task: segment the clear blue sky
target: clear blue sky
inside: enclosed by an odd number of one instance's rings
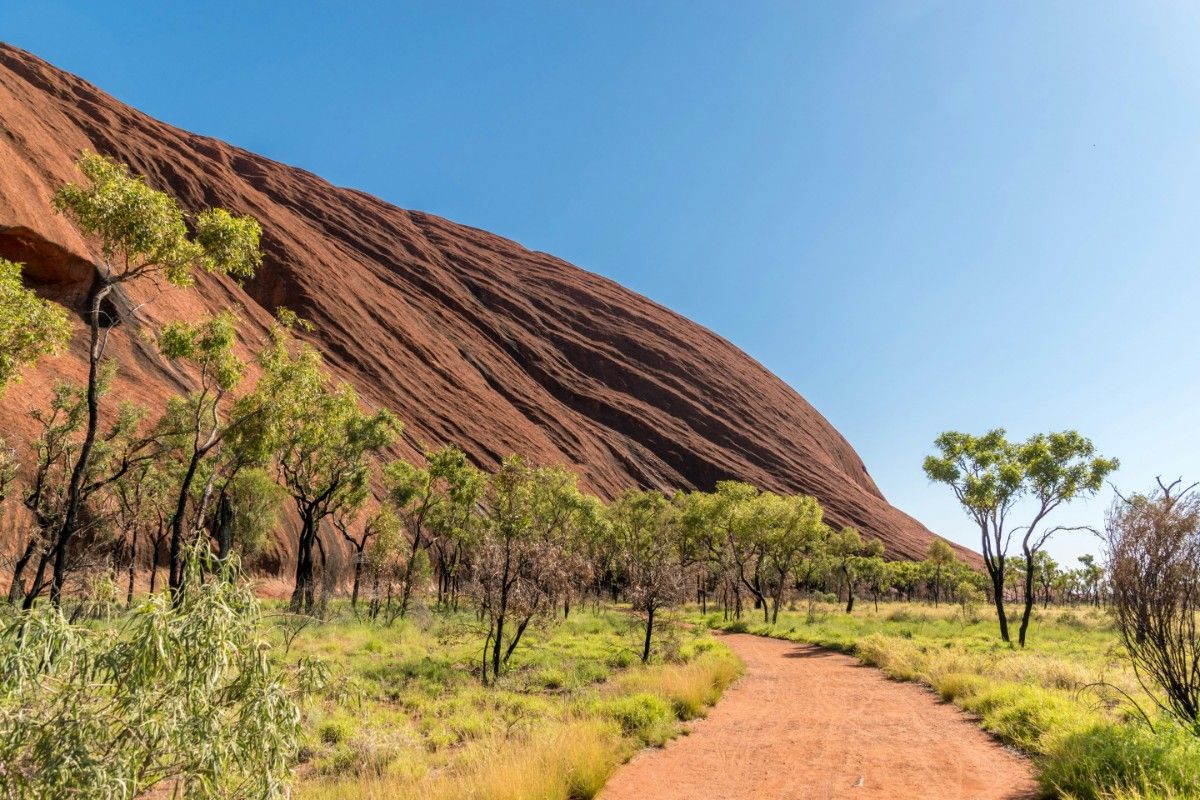
[[[1200,335],[1200,5],[1193,3],[712,2],[378,3],[122,3],[7,0],[0,8],[0,37],[73,71],[156,117],[314,171],[335,182],[502,234],[616,279],[721,333],[797,388],[849,438],[888,497],[941,533],[979,547],[946,490],[927,484],[919,463],[942,429],[1005,426],[1015,435],[1074,426],[1124,463],[1116,481],[1124,488],[1145,487],[1158,474],[1199,478]],[[1061,523],[1099,523],[1109,490],[1061,514]],[[1070,560],[1091,543],[1064,538],[1051,551]]]

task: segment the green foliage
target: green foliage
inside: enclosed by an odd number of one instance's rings
[[[474,613],[437,612],[421,625],[405,619],[383,627],[339,616],[336,608],[332,619],[307,626],[294,641],[289,658],[321,657],[331,663],[335,675],[308,712],[312,721],[304,735],[304,760],[313,766],[296,790],[302,798],[395,797],[404,800],[512,797],[576,798],[595,795],[612,770],[645,743],[660,744],[680,732],[678,720],[699,715],[740,672],[740,665],[721,643],[697,628],[682,632],[681,662],[642,668],[629,646],[639,628],[625,613],[578,611],[557,625],[529,629],[530,647],[517,649],[505,673],[487,689],[478,686],[478,641],[466,634],[476,625]],[[596,665],[615,661],[622,653],[631,656],[609,676],[596,673]]]
[[[675,713],[667,702],[652,693],[642,693],[628,696],[615,698],[598,704],[597,709],[599,713],[612,719],[619,724],[626,735],[636,737],[643,744],[660,746],[673,737],[675,730]]]
[[[14,798],[133,798],[163,781],[174,781],[188,798],[281,797],[288,779],[301,719],[291,682],[273,663],[258,629],[258,606],[248,587],[236,581],[233,564],[224,566],[222,578],[201,584],[200,563],[205,558],[198,550],[190,562],[192,590],[174,606],[165,595],[150,596],[115,627],[97,629],[71,624],[55,606],[15,616],[0,643],[0,792]]]
[[[1005,430],[997,428],[978,436],[956,431],[943,432],[934,442],[939,454],[926,457],[923,468],[931,480],[948,485],[970,518],[980,527],[983,560],[993,583],[993,596],[1003,640],[1009,639],[1003,594],[1009,575],[1007,565],[1009,543],[1015,530],[1021,530],[1022,569],[1014,571],[1023,575],[1025,602],[1018,639],[1023,647],[1032,611],[1035,557],[1049,538],[1062,527],[1047,527],[1046,518],[1059,507],[1075,499],[1093,494],[1102,486],[1105,478],[1119,466],[1117,460],[1095,455],[1093,443],[1075,431],[1034,435],[1019,444],[1008,441]],[[1013,528],[1010,516],[1020,500],[1030,499],[1033,513],[1027,525]]]
[[[19,371],[25,366],[36,362],[40,357],[59,352],[69,341],[70,327],[65,309],[50,302],[41,299],[33,292],[24,288],[21,279],[21,265],[0,258],[0,396],[8,384],[19,376]]]
[[[164,356],[172,360],[187,360],[196,365],[199,370],[202,388],[212,387],[221,391],[230,391],[239,383],[245,372],[245,363],[235,355],[237,317],[231,311],[225,311],[197,325],[178,322],[169,323],[160,330],[158,345]]]
[[[141,177],[131,174],[127,166],[110,158],[86,152],[76,164],[88,181],[88,185],[66,184],[52,197],[55,209],[67,216],[83,234],[98,238],[110,271],[106,277],[113,284],[156,273],[162,273],[170,283],[179,286],[191,286],[195,269],[242,278],[250,277],[261,260],[258,245],[261,229],[254,219],[236,217],[221,209],[207,210],[196,217],[196,236],[190,240],[184,214],[172,197],[148,186]]]
[[[1039,779],[1047,790],[1078,800],[1107,800],[1119,798],[1138,798],[1146,800],[1165,800],[1192,796],[1196,789],[1200,771],[1200,740],[1181,727],[1164,722],[1156,732],[1139,725],[1094,725],[1067,736],[1058,744],[1056,757],[1046,761]]]
[[[280,507],[287,494],[270,473],[260,467],[240,470],[232,480],[229,491],[233,509],[232,528],[233,543],[245,557],[259,553],[268,541],[270,533],[278,528]]]

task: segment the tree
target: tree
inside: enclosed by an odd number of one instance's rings
[[[851,527],[843,527],[840,531],[832,532],[827,539],[827,551],[834,560],[838,574],[842,577],[847,593],[846,614],[852,613],[855,600],[855,586],[862,572],[872,566],[864,563],[863,559],[878,558],[882,556],[882,543],[875,539],[864,543],[858,531]]]
[[[764,569],[768,577],[765,582],[770,594],[771,610],[770,623],[776,623],[786,593],[793,582],[796,569],[800,561],[813,558],[823,547],[827,529],[823,521],[823,511],[816,499],[805,495],[783,497],[765,492],[759,499],[760,513],[764,521],[763,537]]]
[[[383,506],[364,523],[360,534],[356,537],[350,533],[350,523],[342,513],[334,516],[334,524],[354,550],[354,567],[351,600],[352,609],[357,609],[362,571],[367,559],[367,546],[381,537],[389,544],[399,540],[400,535],[401,521],[391,509]]]
[[[891,563],[884,560],[883,555],[869,555],[858,559],[859,578],[871,594],[875,610],[878,613],[880,596],[887,590],[892,576]]]
[[[316,604],[313,553],[323,520],[334,514],[348,515],[365,504],[369,496],[371,469],[377,454],[397,438],[403,426],[386,408],[369,414],[360,409],[357,393],[348,383],[335,384],[322,367],[321,355],[311,346],[296,343],[292,331],[303,324],[292,314],[284,312],[271,332],[271,343],[256,359],[263,372],[254,392],[270,397],[274,410],[257,418],[255,424],[267,425],[277,453],[276,463],[281,482],[294,504],[301,522],[298,541],[296,574],[291,609],[311,612]]]
[[[485,484],[485,475],[469,461],[464,453],[456,448],[445,448],[440,451],[438,471],[442,474],[443,499],[428,517],[427,526],[432,538],[432,548],[436,557],[438,600],[439,605],[455,604],[462,570],[476,536],[478,526],[476,514]]]
[[[1095,557],[1089,554],[1083,554],[1077,559],[1081,565],[1077,575],[1077,579],[1086,595],[1086,600],[1096,606],[1101,606],[1101,593],[1100,589],[1104,576],[1104,568],[1096,562]]]
[[[406,563],[401,589],[400,616],[406,616],[412,589],[414,568],[417,553],[430,543],[430,536],[443,531],[452,536],[455,525],[461,524],[479,497],[481,486],[477,471],[458,448],[446,447],[425,453],[427,467],[419,467],[402,460],[395,461],[385,469],[384,475],[388,490],[388,499],[404,520],[411,537],[411,551]],[[450,566],[443,561],[442,568],[446,570]],[[442,551],[444,560],[448,551]]]
[[[241,278],[251,277],[261,261],[259,224],[249,217],[236,217],[220,208],[205,210],[193,218],[194,234],[189,236],[186,218],[172,197],[149,187],[141,178],[130,174],[126,166],[108,158],[88,152],[76,164],[87,180],[87,185],[66,184],[53,197],[53,207],[68,218],[84,236],[98,240],[103,260],[97,267],[86,320],[89,326],[89,368],[86,392],[87,414],[82,440],[67,484],[63,518],[52,545],[54,555],[51,600],[58,603],[65,575],[68,548],[77,531],[84,482],[99,428],[100,370],[110,329],[121,321],[118,304],[105,303],[121,286],[160,277],[175,286],[191,286],[196,269]]]
[[[24,572],[34,555],[40,553],[42,558],[47,558],[50,552],[52,530],[56,525],[61,504],[61,484],[65,482],[65,473],[73,454],[73,437],[81,427],[86,413],[86,400],[81,388],[67,383],[57,383],[54,388],[49,410],[34,409],[29,413],[42,430],[32,444],[35,459],[32,476],[23,494],[23,502],[33,518],[34,526],[15,561],[8,596],[10,602],[17,603],[25,599],[27,589],[24,578]]]
[[[371,594],[368,613],[371,619],[376,619],[383,607],[383,599],[380,586],[381,581],[386,583],[386,590],[389,615],[392,595],[392,586],[395,579],[404,567],[403,554],[406,550],[401,520],[385,508],[379,511],[391,515],[375,521],[370,536],[365,536],[359,541],[366,541],[361,556],[361,563],[364,574],[371,579]]]
[[[21,265],[0,257],[0,396],[9,383],[18,378],[22,368],[35,362],[43,356],[58,353],[67,343],[71,335],[66,309],[38,297],[34,292],[25,288],[21,280]]]
[[[685,591],[684,573],[679,558],[678,537],[673,534],[679,510],[665,495],[657,491],[630,490],[620,496],[608,509],[610,531],[616,546],[625,580],[628,599],[634,609],[642,614],[645,622],[642,655],[643,664],[649,661],[656,614],[662,609],[678,603]]]
[[[993,601],[997,612],[1002,641],[1010,641],[1004,602],[1007,552],[1012,533],[1008,525],[1008,516],[1019,499],[1025,477],[1016,458],[1015,448],[1006,440],[1004,429],[994,429],[979,437],[955,431],[944,432],[934,441],[940,455],[926,457],[923,469],[931,480],[949,485],[960,504],[980,529],[983,560],[992,584]]]
[[[270,472],[260,467],[239,469],[223,483],[214,517],[214,537],[217,541],[217,558],[225,561],[236,548],[244,559],[258,554],[266,543],[268,534],[278,526],[280,508],[287,495]]]
[[[1117,626],[1139,681],[1156,703],[1200,736],[1200,517],[1200,497],[1195,484],[1183,489],[1179,480],[1167,485],[1160,479],[1151,494],[1116,498],[1107,516],[1106,525],[1113,610]],[[1148,683],[1156,685],[1161,692],[1153,691]]]
[[[313,548],[323,519],[362,506],[369,494],[370,459],[395,439],[401,426],[386,409],[368,415],[359,409],[357,394],[347,383],[336,387],[326,387],[304,405],[294,408],[299,415],[290,415],[279,462],[283,482],[295,504],[302,523],[299,541],[295,586],[291,602],[293,610],[312,611],[315,601],[314,588]]]
[[[934,539],[930,543],[927,553],[926,561],[933,575],[933,591],[935,608],[938,604],[941,592],[943,574],[946,569],[955,563],[956,559],[952,550],[946,542],[940,539]]]
[[[1050,602],[1053,588],[1059,571],[1057,562],[1047,553],[1043,550],[1039,550],[1035,555],[1033,560],[1035,577],[1042,590],[1043,609],[1047,607]]]
[[[573,538],[590,507],[577,488],[575,475],[559,467],[534,467],[519,456],[508,456],[487,483],[482,503],[485,508],[472,565],[473,590],[487,628],[481,677],[484,683],[499,676],[535,615],[552,613],[556,596],[561,595],[571,575],[568,552]]]
[[[67,558],[58,547],[61,541],[58,537],[71,495],[66,490],[81,444],[78,438],[86,418],[87,394],[83,387],[60,383],[55,389],[49,412],[36,409],[30,413],[43,430],[34,443],[36,458],[32,479],[24,495],[24,503],[33,516],[35,531],[27,540],[15,564],[9,595],[14,602],[19,598],[26,609],[31,608],[47,586],[46,573],[52,564],[59,565],[65,577]],[[105,493],[118,481],[158,457],[156,437],[141,432],[145,411],[129,403],[122,403],[109,426],[92,440],[93,454],[80,477],[80,486],[74,500],[87,512],[74,531],[97,533],[109,522],[112,506],[104,502]],[[98,374],[97,398],[106,394],[114,371],[111,365],[106,365]],[[37,559],[33,580],[27,591],[23,573],[35,554]]]
[[[232,409],[226,409],[225,399],[240,384],[247,366],[235,353],[237,317],[231,312],[226,311],[198,324],[170,323],[159,334],[159,349],[168,360],[189,362],[197,371],[199,388],[193,392],[171,400],[160,427],[165,437],[172,441],[183,466],[171,521],[169,585],[173,592],[180,591],[182,575],[180,559],[184,543],[187,512],[195,479],[204,471],[208,473],[195,516],[197,531],[205,524],[217,470],[205,461],[242,428],[259,432],[265,429],[247,425],[252,419],[263,413],[275,400],[265,393],[253,393],[232,404]],[[217,527],[222,558],[227,552],[230,540],[226,534],[233,521],[232,506],[227,487],[218,506],[218,513],[224,516]],[[260,453],[258,461],[264,460],[263,447],[250,437],[242,436],[240,442],[244,451]],[[241,470],[242,458],[234,456],[237,468],[230,480]]]
[[[980,529],[984,563],[990,577],[1002,640],[1010,640],[1004,601],[1008,550],[1014,531],[1023,531],[1025,602],[1019,636],[1023,647],[1033,604],[1033,555],[1058,531],[1078,528],[1044,527],[1046,517],[1058,507],[1080,496],[1094,493],[1117,466],[1117,460],[1094,456],[1093,443],[1073,431],[1036,435],[1018,445],[1009,442],[1003,429],[994,429],[980,436],[953,431],[942,433],[934,442],[940,453],[926,457],[923,468],[930,479],[950,486],[959,502]],[[1035,507],[1030,523],[1020,528],[1011,527],[1009,517],[1020,500],[1028,495]]]
[[[1022,548],[1025,558],[1024,605],[1019,633],[1019,644],[1024,646],[1035,600],[1034,586],[1035,558],[1052,535],[1059,531],[1088,529],[1080,526],[1072,527],[1063,526],[1049,527],[1044,524],[1049,514],[1065,503],[1093,494],[1101,488],[1106,477],[1118,468],[1118,460],[1095,455],[1095,448],[1092,442],[1073,430],[1056,433],[1034,435],[1018,447],[1018,458],[1035,510],[1030,523],[1023,529]]]
[[[764,570],[766,558],[765,532],[770,523],[767,507],[761,499],[762,493],[750,484],[734,481],[720,481],[712,494],[696,493],[692,498],[683,523],[687,527],[701,531],[713,562],[717,564],[735,600],[735,615],[741,617],[741,589],[747,589],[754,599],[754,608],[762,610],[765,623],[771,620],[764,582]]]

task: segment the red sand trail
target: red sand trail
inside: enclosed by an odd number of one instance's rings
[[[689,735],[676,739],[663,748],[645,752],[616,773],[600,795],[600,800],[855,800],[1012,800],[1039,796],[1030,763],[993,740],[960,711],[917,684],[895,682],[850,657],[816,647],[742,634],[722,638],[746,664],[746,676],[727,692],[707,718],[694,724]]]

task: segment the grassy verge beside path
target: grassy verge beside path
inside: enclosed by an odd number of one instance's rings
[[[1053,608],[1037,612],[1027,649],[1013,648],[998,640],[995,620],[956,608],[892,603],[875,610],[867,603],[850,616],[832,604],[815,604],[806,610],[781,614],[778,624],[769,625],[746,618],[740,621],[723,620],[721,614],[692,617],[709,627],[815,644],[854,655],[896,679],[924,683],[945,699],[978,716],[984,728],[1033,757],[1039,769],[1039,779],[1049,795],[1085,800],[1171,800],[1200,797],[1200,740],[1153,712],[1154,703],[1139,686],[1105,611],[1091,608]],[[1150,715],[1154,728],[1142,720],[1138,705]]]
[[[478,676],[481,641],[471,614],[435,614],[386,626],[357,621],[344,612],[332,621],[306,624],[287,646],[288,618],[277,628],[278,651],[286,660],[315,655],[330,666],[333,676],[328,688],[306,709],[307,728],[296,796],[305,800],[512,799],[577,800],[594,796],[614,769],[644,745],[660,745],[682,731],[681,722],[699,717],[741,673],[741,663],[703,628],[679,628],[664,640],[657,662],[645,667],[639,661],[638,621],[614,610],[597,613],[577,613],[544,629],[531,629],[514,652],[509,669],[495,686],[481,687]]]

